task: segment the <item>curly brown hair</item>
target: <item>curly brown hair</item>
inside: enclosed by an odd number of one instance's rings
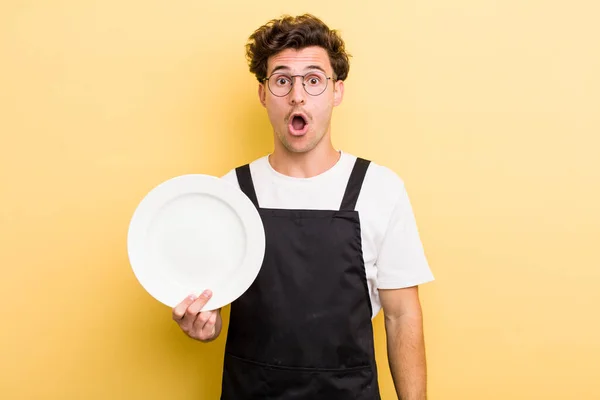
[[[336,30],[332,30],[320,19],[310,14],[306,14],[294,17],[285,15],[278,19],[274,19],[257,29],[249,38],[246,48],[246,56],[251,71],[261,83],[267,76],[267,62],[269,58],[283,50],[290,48],[299,50],[311,46],[320,46],[327,51],[334,73],[334,79],[342,81],[346,79],[349,71],[349,60],[350,56],[346,51],[344,42]]]

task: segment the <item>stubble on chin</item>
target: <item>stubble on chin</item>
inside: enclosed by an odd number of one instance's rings
[[[305,142],[301,145],[294,145],[289,139],[286,135],[277,134],[278,139],[283,146],[288,152],[298,154],[307,152],[315,148],[319,143],[322,140],[323,136],[316,136],[311,139],[307,142]]]

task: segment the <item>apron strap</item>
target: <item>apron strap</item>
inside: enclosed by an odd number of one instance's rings
[[[257,208],[259,208],[259,206],[252,178],[249,164],[247,164],[236,168],[236,173],[239,185],[241,189]]]
[[[340,210],[354,210],[356,205],[367,170],[371,161],[358,157],[356,161],[350,176],[343,199],[341,205]]]

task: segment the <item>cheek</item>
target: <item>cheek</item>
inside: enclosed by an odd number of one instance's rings
[[[317,119],[317,123],[322,124],[327,124],[330,118],[333,107],[333,98],[326,100],[319,104],[314,115]]]
[[[266,105],[267,112],[271,119],[275,119],[276,120],[281,118],[285,113],[285,111],[281,104],[275,99],[275,100],[271,98],[267,98],[265,103]]]

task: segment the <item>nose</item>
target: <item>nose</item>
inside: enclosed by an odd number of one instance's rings
[[[291,105],[304,104],[305,102],[305,97],[306,93],[303,86],[303,82],[302,77],[293,77],[294,83],[291,90],[289,94],[289,101]]]

